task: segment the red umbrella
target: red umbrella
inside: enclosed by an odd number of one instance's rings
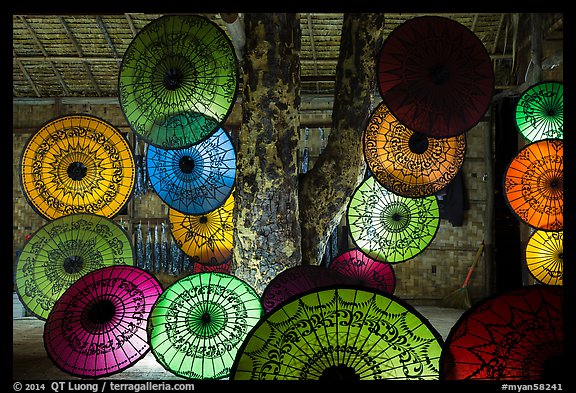
[[[356,282],[360,285],[377,289],[390,294],[394,294],[396,280],[394,271],[391,264],[375,260],[369,257],[356,248],[343,253],[338,256],[330,263],[329,268],[334,271]]]
[[[490,56],[480,40],[473,32],[463,25],[449,18],[437,16],[423,16],[411,19],[398,26],[385,40],[378,57],[377,74],[380,92],[384,102],[399,121],[412,130],[433,137],[447,137],[461,134],[476,125],[485,114],[491,102],[494,86],[494,74]]]
[[[149,273],[142,269],[132,266],[115,265],[94,270],[79,279],[67,289],[55,304],[46,321],[43,335],[46,352],[52,361],[65,372],[75,376],[96,378],[110,375],[124,370],[142,358],[149,350],[146,327],[149,314],[154,303],[162,292],[161,284]]]
[[[450,331],[445,343],[440,365],[440,379],[460,380],[467,379],[498,380],[538,380],[552,378],[555,382],[560,380],[564,354],[563,311],[563,292],[561,286],[532,285],[524,287],[494,296],[478,303],[464,313]]]

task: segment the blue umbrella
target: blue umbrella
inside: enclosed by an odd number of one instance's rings
[[[184,214],[204,214],[221,206],[232,192],[235,183],[236,169],[236,154],[230,138],[225,130],[221,128],[204,141],[186,148],[168,150],[149,145],[147,152],[147,170],[154,190],[164,202],[172,208]]]

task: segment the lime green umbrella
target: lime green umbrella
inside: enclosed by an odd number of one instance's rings
[[[91,213],[77,213],[57,218],[41,227],[24,246],[18,257],[15,278],[17,292],[24,306],[37,318],[46,320],[55,303],[68,288],[80,278],[94,270],[113,265],[134,265],[134,254],[131,239],[121,226],[112,219]]]
[[[398,380],[413,379],[430,380],[439,379],[439,361],[442,349],[442,338],[430,322],[411,306],[395,296],[371,289],[351,287],[321,288],[299,295],[282,304],[261,320],[250,332],[239,350],[231,372],[231,380],[339,380],[344,381],[386,379]]]
[[[347,215],[350,234],[353,241],[362,252],[368,256],[381,262],[396,263],[403,262],[413,258],[422,252],[433,240],[439,227],[439,209],[437,200],[435,195],[417,198],[410,198],[398,195],[389,191],[381,185],[371,176],[364,180],[355,191],[348,206]]]
[[[218,379],[227,378],[238,349],[252,327],[259,321],[263,314],[263,309],[259,296],[247,283],[229,274],[217,272],[203,272],[193,274],[180,279],[165,289],[153,307],[148,320],[148,328],[149,340],[152,352],[161,365],[167,370],[178,376],[190,379]]]
[[[563,139],[563,83],[559,82],[541,82],[530,87],[520,97],[516,105],[515,112],[515,123],[520,134],[529,142],[534,142],[539,140],[552,138]]]
[[[168,15],[159,18],[146,25],[131,42],[124,55],[119,74],[118,86],[121,109],[134,132],[149,144],[166,149],[188,147],[206,138],[219,128],[231,111],[237,94],[239,73],[237,61],[232,43],[224,31],[212,21],[200,15]]]

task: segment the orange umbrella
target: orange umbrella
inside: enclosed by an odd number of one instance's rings
[[[555,285],[563,285],[563,231],[554,232],[550,231],[536,230],[530,237],[527,243],[525,251],[526,262],[529,270],[535,279],[544,284]]]
[[[382,102],[373,113],[363,135],[364,149],[364,155],[368,166],[377,181],[390,191],[405,197],[422,197],[434,194],[447,186],[457,174],[464,161],[466,149],[466,143],[465,134],[444,138],[432,138],[420,133],[412,131],[400,122]]]
[[[27,142],[22,153],[20,163],[20,179],[24,194],[33,208],[43,217],[50,220],[75,213],[92,213],[110,218],[118,214],[128,201],[132,194],[135,182],[135,161],[132,150],[125,137],[114,126],[99,118],[83,114],[58,117],[48,122],[35,132]]]
[[[551,231],[559,231],[563,229],[563,141],[559,139],[545,139],[534,142],[523,147],[510,162],[505,172],[504,181],[504,197],[513,213],[522,221],[534,228]]]
[[[193,262],[209,265],[219,265],[225,263],[230,260],[232,256],[233,234],[233,215],[234,199],[232,192],[222,206],[205,214],[195,215],[184,214],[170,207],[169,216],[171,231],[174,239],[179,248],[192,258]]]

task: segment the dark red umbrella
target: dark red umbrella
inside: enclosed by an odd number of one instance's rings
[[[437,16],[421,16],[406,21],[391,32],[385,41],[378,56],[377,75],[380,93],[385,103],[398,120],[412,130],[433,137],[449,137],[464,133],[478,123],[490,106],[494,87],[494,76],[492,64],[489,54],[481,41],[473,32],[463,25],[449,18]]]
[[[534,285],[524,287],[494,296],[477,303],[463,314],[453,327],[446,340],[440,364],[440,379],[460,380],[469,379],[492,380],[536,380],[549,379],[557,383],[562,374],[564,360],[563,305],[563,290],[561,286]]]
[[[352,282],[335,271],[319,265],[298,265],[286,269],[273,278],[264,289],[262,294],[261,299],[265,312],[269,312],[281,303],[295,296],[303,293],[307,291],[344,283]]]
[[[162,292],[162,288],[157,279],[145,270],[132,266],[113,265],[95,270],[83,276],[68,288],[55,304],[48,317],[44,327],[44,343],[48,356],[60,369],[74,376],[97,378],[120,372],[144,357],[150,348],[147,337],[147,320],[152,307]]]
[[[352,249],[341,254],[331,261],[329,268],[341,275],[346,277],[360,285],[373,288],[390,294],[394,293],[396,281],[394,271],[391,264],[375,260],[371,258],[357,249]]]

